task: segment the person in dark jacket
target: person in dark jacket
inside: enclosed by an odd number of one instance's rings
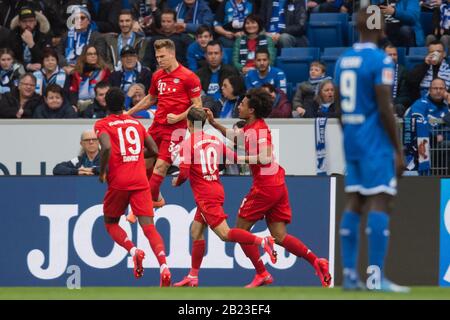
[[[274,43],[280,48],[293,47],[304,47],[308,45],[308,42],[306,37],[307,15],[305,3],[305,0],[286,0],[284,3],[284,8],[275,7],[276,1],[270,0],[262,0],[259,15],[263,21],[267,34],[271,36]],[[284,13],[281,13],[281,9],[284,9]],[[280,1],[276,2],[279,6]]]
[[[335,94],[335,87],[332,80],[328,79],[321,82],[318,87],[318,92],[314,99],[313,103],[310,108],[307,108],[305,113],[304,118],[314,118],[321,117],[334,118],[338,118],[339,114],[337,110],[334,102]]]
[[[105,96],[107,92],[110,88],[110,84],[106,81],[102,81],[97,84],[94,89],[95,91],[95,97],[94,102],[90,105],[83,111],[81,113],[81,117],[86,118],[95,118],[97,119],[106,117],[107,113]]]
[[[25,69],[33,72],[41,69],[42,51],[46,48],[51,46],[51,39],[47,34],[50,28],[48,20],[43,15],[36,12],[30,7],[23,7],[19,12],[18,16],[14,18],[11,24],[12,33],[10,46],[13,51],[17,61],[24,65]]]
[[[120,87],[125,94],[127,93],[130,86],[135,83],[142,83],[145,87],[147,93],[148,89],[149,91],[152,74],[149,68],[142,66],[138,59],[138,55],[136,50],[132,46],[126,45],[122,50],[120,54],[121,55],[120,70],[114,72],[110,75],[109,80],[111,86],[116,87]]]
[[[285,93],[280,89],[269,83],[265,83],[260,87],[267,91],[272,97],[273,101],[272,111],[267,118],[292,118],[292,106],[287,97]]]
[[[59,85],[55,84],[51,84],[45,89],[44,103],[37,106],[33,114],[33,118],[42,119],[64,119],[77,118],[78,116],[76,112],[65,97],[63,90]]]
[[[62,162],[56,165],[53,170],[53,175],[86,175],[90,176],[99,174],[100,161],[99,146],[98,138],[93,130],[87,130],[82,133],[80,141],[81,149],[79,155],[70,161]]]
[[[35,93],[36,79],[30,72],[20,76],[18,88],[13,87],[11,91],[0,96],[0,118],[8,118],[12,119],[31,118],[35,109],[42,101],[42,97]]]
[[[234,66],[225,64],[223,62],[223,51],[220,42],[213,40],[208,43],[206,49],[206,59],[207,65],[199,69],[196,73],[200,79],[202,87],[202,89],[207,95],[215,97],[217,100],[221,98],[221,90],[224,79],[231,76],[240,76],[238,70]]]

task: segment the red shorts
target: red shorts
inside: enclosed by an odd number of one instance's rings
[[[194,221],[207,224],[213,229],[222,223],[227,217],[223,209],[223,203],[215,202],[207,202],[203,202],[197,203],[197,210],[194,219]]]
[[[260,187],[252,186],[251,190],[244,199],[239,210],[238,216],[249,221],[257,221],[266,218],[267,222],[280,222],[291,223],[292,212],[290,206],[287,186],[285,184],[280,186],[270,186]]]
[[[113,218],[118,218],[123,214],[130,203],[131,209],[136,216],[145,216],[152,217],[154,216],[152,199],[150,189],[130,190],[124,190],[108,189],[105,195],[103,203],[103,211],[105,216]]]
[[[172,164],[174,159],[178,156],[179,150],[180,148],[179,144],[183,141],[186,133],[185,129],[174,128],[169,126],[165,126],[154,122],[148,130],[149,136],[150,134],[158,147],[158,158],[165,161],[170,164]]]

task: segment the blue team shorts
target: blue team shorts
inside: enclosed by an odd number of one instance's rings
[[[345,180],[345,192],[349,193],[356,192],[360,193],[361,195],[368,196],[383,193],[394,195],[397,193],[397,181],[395,173],[395,162],[394,155],[386,154],[385,155],[371,156],[366,156],[357,160],[348,160],[346,164],[347,164]]]

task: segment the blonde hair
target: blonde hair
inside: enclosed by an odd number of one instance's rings
[[[159,50],[163,48],[165,48],[169,50],[175,51],[175,45],[173,41],[169,39],[158,39],[160,40],[156,40],[154,44],[154,48],[155,50]]]

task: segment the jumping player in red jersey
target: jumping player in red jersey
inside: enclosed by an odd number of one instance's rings
[[[148,131],[156,143],[159,149],[159,154],[153,169],[148,171],[153,203],[155,208],[161,207],[166,203],[160,193],[160,188],[168,169],[177,155],[179,147],[179,143],[183,140],[186,128],[186,117],[189,107],[202,107],[201,96],[201,86],[200,81],[197,75],[177,62],[174,43],[168,39],[156,40],[154,45],[156,59],[160,68],[153,74],[149,94],[135,106],[127,112],[130,115],[141,110],[146,109],[153,105],[157,102],[157,108],[153,122]],[[129,220],[133,223],[133,217],[129,215]]]
[[[95,123],[94,129],[101,144],[100,177],[100,181],[109,183],[103,204],[104,220],[107,231],[114,241],[127,250],[133,257],[135,278],[141,278],[144,272],[142,262],[145,257],[144,251],[137,249],[126,233],[119,225],[119,221],[129,204],[137,217],[140,225],[160,265],[161,279],[160,286],[170,286],[171,280],[171,275],[166,262],[165,247],[162,239],[154,225],[153,216],[154,216],[144,159],[144,146],[149,157],[157,155],[158,149],[153,139],[149,136],[140,122],[128,115],[123,114],[125,97],[120,88],[111,88],[106,95],[106,105],[109,115]]]
[[[238,132],[236,137],[236,132],[223,126],[215,120],[211,111],[207,111],[210,124],[225,136],[234,137],[235,142],[245,140],[245,156],[238,157],[239,162],[249,163],[253,177],[253,184],[250,191],[243,200],[238,216],[237,227],[248,230],[258,221],[265,218],[268,227],[277,244],[283,247],[289,252],[305,259],[313,266],[323,286],[328,287],[331,283],[327,259],[319,258],[297,238],[287,233],[286,225],[291,222],[292,215],[288,195],[288,191],[285,181],[285,171],[273,158],[271,133],[264,119],[271,113],[273,103],[270,96],[264,89],[258,88],[249,90],[239,106],[239,117],[247,122],[242,131]],[[251,288],[273,283],[273,278],[266,269],[260,258],[257,246],[253,245],[241,245],[244,252],[256,268],[256,275],[251,283],[245,287]]]
[[[191,234],[193,239],[192,260],[192,266],[188,276],[179,282],[174,284],[175,287],[188,286],[194,287],[198,286],[198,274],[205,250],[205,243],[204,234],[205,228],[209,225],[222,241],[237,242],[243,244],[261,246],[269,255],[272,262],[276,264],[276,253],[273,249],[274,241],[272,237],[260,238],[245,230],[236,228],[230,229],[226,221],[227,216],[223,211],[224,190],[219,178],[219,165],[225,157],[234,162],[235,153],[230,150],[216,137],[203,133],[203,126],[207,118],[206,112],[199,108],[191,108],[187,115],[187,124],[191,137],[181,144],[180,153],[180,174],[172,180],[173,186],[179,186],[189,178],[197,206],[197,210],[191,228]]]

